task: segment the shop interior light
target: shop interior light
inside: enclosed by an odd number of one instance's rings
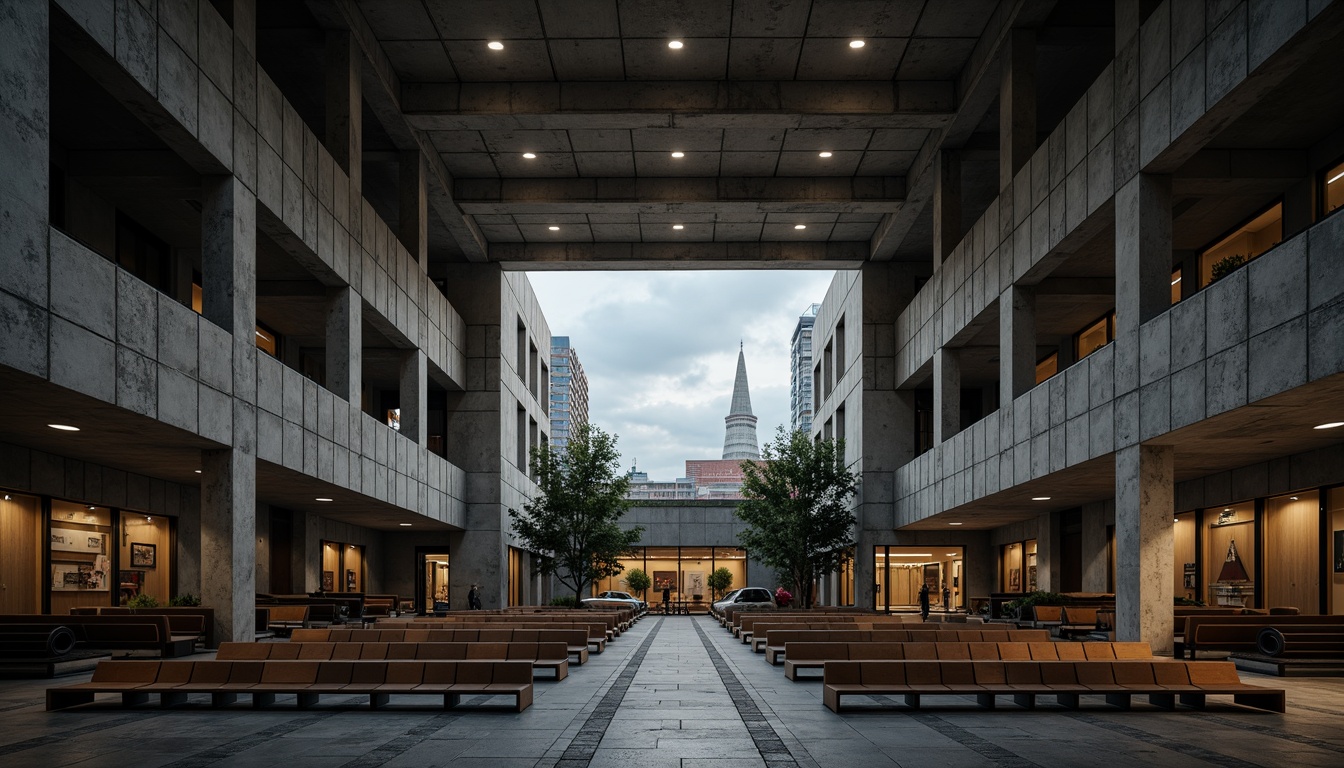
[[[964,524],[961,522],[949,522],[948,525],[955,526],[959,526]]]
[[[11,500],[11,496],[9,494],[5,494],[4,496],[4,500],[6,501],[10,501]]]
[[[198,469],[193,471],[197,474],[202,474],[202,470]]]
[[[334,500],[331,498],[321,497],[317,497],[314,501],[321,502],[331,502]]]
[[[1047,496],[1039,496],[1035,497],[1031,497],[1031,500],[1036,501],[1042,501],[1049,500],[1053,497]]]
[[[1344,426],[1344,421],[1333,422],[1325,423],[1315,426],[1314,429],[1321,430],[1337,428],[1343,426]],[[65,428],[63,427],[56,427],[56,425],[49,425],[58,428]]]
[[[402,522],[404,523],[399,523],[399,526],[404,527],[410,527],[414,524],[410,523],[408,523]]]
[[[58,430],[63,431],[76,432],[80,431],[80,428],[63,424],[48,424],[49,427]]]
[[[932,557],[932,553],[891,553],[891,557]]]
[[[498,41],[491,41],[487,43],[487,47],[492,50],[498,51],[504,49],[503,43]]]
[[[1290,500],[1296,501],[1300,498],[1296,496],[1292,496],[1291,498],[1290,496]]]
[[[1176,277],[1176,278],[1172,280],[1170,284],[1173,286],[1176,285],[1181,282],[1182,278],[1180,277]]]
[[[1334,176],[1327,181],[1327,184],[1331,184],[1344,178],[1344,171],[1341,171],[1340,173]]]

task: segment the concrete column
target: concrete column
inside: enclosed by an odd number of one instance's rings
[[[1032,289],[1015,286],[1011,286],[1001,294],[999,301],[1000,317],[1000,408],[1007,407],[1017,398],[1035,386],[1036,344],[1035,315],[1035,297]]]
[[[1162,0],[1115,0],[1115,50],[1120,51],[1137,35],[1142,24]]]
[[[941,443],[960,432],[961,390],[960,354],[958,349],[943,347],[936,352],[933,359],[934,399],[934,444]]]
[[[398,233],[400,240],[423,271],[427,266],[427,193],[425,159],[418,149],[399,153],[399,210]]]
[[[1000,131],[1000,190],[1011,186],[1014,177],[1029,160],[1036,148],[1036,44],[1035,31],[1028,29],[1012,29],[1001,50]]]
[[[1037,589],[1043,591],[1059,591],[1061,572],[1060,566],[1061,546],[1061,514],[1057,511],[1050,511],[1041,514],[1038,518],[1037,543]]]
[[[1122,186],[1115,195],[1116,238],[1115,242],[1117,339],[1136,339],[1140,325],[1170,308],[1172,253],[1171,176],[1140,173]]]
[[[1116,639],[1120,641],[1142,641],[1150,643],[1155,654],[1171,654],[1173,638],[1173,581],[1174,449],[1170,446],[1133,445],[1117,450],[1116,455]]]
[[[326,328],[326,385],[329,390],[353,405],[359,406],[361,402],[362,372],[362,299],[353,289],[348,286],[333,290],[329,298]]]
[[[1082,592],[1109,592],[1109,544],[1107,529],[1109,522],[1104,503],[1098,502],[1082,506]]]
[[[242,182],[232,176],[207,178],[203,180],[201,261],[202,265],[202,313],[207,319],[232,333],[237,341],[253,344],[256,321],[256,197]]]
[[[221,641],[250,642],[254,640],[254,611],[256,587],[256,459],[254,454],[238,448],[202,451],[201,542],[202,561],[201,590],[203,604],[214,607],[217,639]]]
[[[0,80],[3,84],[3,106],[0,110],[0,274],[4,275],[4,292],[11,296],[0,295],[0,312],[5,318],[6,344],[0,350],[0,361],[43,377],[47,376],[49,332],[47,319],[34,308],[16,301],[15,296],[41,308],[48,307],[50,293],[48,279],[51,271],[48,248],[49,233],[50,113],[49,105],[50,79],[49,5],[45,3],[5,3],[0,24]]]
[[[400,375],[400,433],[420,446],[426,445],[427,437],[427,358],[424,352],[418,349],[407,352],[402,360]]]
[[[961,171],[960,156],[956,151],[941,150],[935,154],[933,210],[934,228],[933,262],[935,269],[945,260],[962,238]]]
[[[336,162],[348,175],[351,185],[351,198],[356,199],[362,189],[362,107],[361,54],[352,35],[347,30],[327,30],[325,45],[325,144]]]

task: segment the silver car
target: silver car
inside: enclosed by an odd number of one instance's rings
[[[599,600],[617,601],[628,602],[638,612],[642,612],[647,610],[647,605],[644,601],[634,597],[629,593],[621,591],[604,591],[590,599]]]

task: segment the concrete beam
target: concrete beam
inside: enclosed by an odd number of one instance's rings
[[[359,49],[348,30],[330,30],[326,32],[325,51],[325,145],[336,163],[349,176],[352,194],[358,194],[362,187],[362,84]]]
[[[471,214],[547,213],[591,213],[597,205],[602,213],[627,212],[643,213],[796,212],[883,213],[899,209],[903,202],[905,185],[903,177],[815,178],[592,178],[570,179],[458,179],[454,186],[454,196],[464,212]]]
[[[424,155],[417,149],[399,153],[398,191],[399,195],[399,218],[398,231],[399,239],[423,271],[427,265],[427,178]]]
[[[960,157],[958,151],[945,149],[938,152],[935,159],[933,179],[933,218],[934,222],[933,263],[935,269],[945,260],[962,237],[962,179]]]
[[[1000,114],[1000,173],[999,188],[1003,190],[1011,186],[1015,175],[1029,161],[1037,146],[1036,127],[1037,100],[1036,95],[1036,63],[1037,55],[1034,30],[1018,28],[1012,30],[1005,42],[1001,56]]]
[[[847,115],[846,128],[943,128],[953,118],[957,104],[956,84],[949,81],[740,81],[514,83],[432,83],[403,85],[400,104],[410,126],[419,130],[626,129],[654,127],[768,129],[835,127],[835,115]]]
[[[764,262],[774,268],[845,269],[857,268],[867,257],[867,244],[862,242],[806,243],[728,243],[700,242],[696,243],[569,243],[547,244],[497,243],[490,246],[489,259],[506,269],[547,270],[609,269],[760,269]]]

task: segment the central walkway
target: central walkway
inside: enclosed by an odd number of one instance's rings
[[[1081,712],[1048,705],[1031,712],[1003,703],[994,713],[978,709],[971,698],[935,699],[936,708],[914,712],[897,709],[832,713],[822,706],[820,682],[791,682],[706,616],[647,617],[560,683],[538,680],[534,705],[523,713],[476,708],[480,701],[466,700],[461,708],[448,711],[404,708],[395,696],[390,709],[370,712],[359,697],[326,697],[316,710],[298,711],[282,696],[274,708],[255,712],[244,704],[218,712],[195,702],[179,710],[102,708],[46,713],[43,692],[53,681],[0,681],[0,766],[191,768],[231,766],[376,768],[380,766],[482,768],[696,768],[750,766],[828,768],[944,766],[1332,766],[1344,765],[1344,687],[1338,679],[1243,678],[1288,688],[1288,713],[1279,715],[1214,704],[1206,711],[1162,712],[1137,704],[1133,711],[1117,711],[1087,700]],[[55,680],[54,684],[86,681],[86,674]]]

